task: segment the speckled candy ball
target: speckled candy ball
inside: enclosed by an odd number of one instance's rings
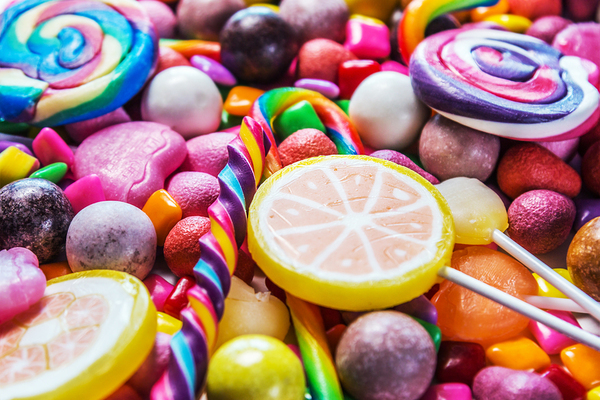
[[[287,166],[296,162],[312,157],[337,154],[337,149],[334,143],[323,133],[316,129],[307,128],[297,131],[283,141],[278,148],[279,155],[284,166]]]
[[[423,129],[419,143],[419,155],[425,169],[440,179],[444,180],[460,176],[478,179],[483,182],[489,178],[495,167],[499,156],[500,146],[500,141],[498,137],[461,125],[438,114],[428,121]]]
[[[379,400],[383,399],[406,400],[417,400],[427,389],[433,377],[436,364],[436,351],[431,338],[425,329],[411,317],[395,311],[383,311],[370,313],[360,317],[348,326],[337,347],[336,364],[339,376],[343,386],[356,400]]]
[[[200,258],[201,252],[199,243],[199,239],[210,230],[210,221],[207,217],[193,216],[180,220],[171,230],[166,238],[163,250],[166,263],[173,273],[179,277],[187,275],[189,276],[193,275],[193,269]]]
[[[337,83],[340,64],[346,61],[356,59],[354,55],[342,45],[332,40],[319,38],[306,42],[300,49],[298,54],[297,71],[298,79],[308,78],[324,80]]]
[[[557,387],[548,379],[533,372],[512,370],[508,368],[495,366],[482,369],[474,378],[473,387],[474,398],[480,400],[561,400],[563,397]]]
[[[600,301],[600,217],[597,217],[584,225],[576,234],[569,247],[567,255],[567,266],[574,283],[578,287],[598,301]]]
[[[73,220],[67,234],[66,248],[68,263],[73,272],[97,269],[106,269],[126,272],[142,280],[146,277],[154,265],[157,243],[156,231],[149,217],[138,208],[127,203],[114,201],[106,201],[92,204],[79,212]]]
[[[180,168],[181,171],[193,171],[206,173],[216,177],[225,166],[228,160],[228,154],[227,145],[237,136],[233,133],[227,132],[216,132],[194,138],[186,142],[187,152],[187,156]]]
[[[56,256],[63,249],[69,226],[74,216],[73,208],[61,189],[53,183],[44,179],[24,179],[8,184],[0,189],[0,250],[21,247],[31,250],[37,257],[40,264],[46,263]]]
[[[297,37],[293,27],[270,9],[266,7],[250,7],[234,14],[227,22],[220,33],[221,55],[222,64],[239,79],[243,81],[258,83],[269,83],[281,77],[285,73],[298,50]]]
[[[282,0],[280,6],[280,15],[286,21],[297,31],[300,44],[312,39],[321,38],[330,39],[337,42],[343,42],[345,38],[345,32],[346,26],[349,16],[349,11],[347,5],[344,0]]]
[[[574,202],[566,196],[550,190],[534,190],[525,193],[515,199],[508,209],[508,215],[509,227],[507,232],[510,237],[533,254],[543,254],[554,250],[566,240],[575,220],[576,210]]]
[[[189,38],[214,41],[218,41],[220,31],[230,17],[237,12],[246,7],[244,0],[182,0],[178,3],[177,10],[177,20],[180,33],[184,36]]]
[[[181,208],[183,217],[196,216],[208,217],[208,207],[218,198],[220,191],[218,180],[214,176],[200,172],[186,171],[174,175],[168,183],[167,190]]]

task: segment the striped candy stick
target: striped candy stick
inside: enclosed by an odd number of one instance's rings
[[[224,300],[228,293],[237,260],[238,250],[245,238],[247,211],[261,176],[264,167],[265,153],[269,150],[270,142],[259,124],[251,118],[245,117],[239,135],[228,145],[229,159],[228,163],[218,176],[221,192],[217,201],[210,206],[208,211],[212,229],[200,239],[201,257],[194,270],[197,285],[187,292],[190,305],[181,312],[183,324],[182,330],[173,336],[170,344],[172,355],[166,371],[153,388],[151,394],[151,400],[193,400],[201,394],[205,383],[209,358],[216,341],[218,324],[223,314]]]

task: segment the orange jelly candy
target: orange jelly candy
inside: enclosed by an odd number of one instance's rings
[[[449,281],[443,281],[440,286],[440,291],[431,299],[439,314],[438,325],[442,331],[443,335],[449,339],[482,343],[486,344],[497,343],[513,337],[527,327],[529,319],[503,306]],[[538,285],[531,273],[519,262],[507,255],[481,246],[474,246],[453,253],[451,267],[514,296],[527,295],[535,295],[538,291]]]
[[[143,212],[146,213],[151,220],[155,228],[157,235],[157,244],[162,247],[170,230],[182,219],[182,209],[168,192],[164,189],[160,189],[152,194],[142,209]]]
[[[563,349],[560,355],[561,360],[565,366],[577,381],[581,384],[588,390],[592,389],[596,387],[600,387],[600,352],[592,349],[582,344],[579,344]]]
[[[224,110],[228,112],[229,114],[242,117],[248,115],[255,100],[265,92],[262,90],[244,86],[237,86],[232,88],[223,106]]]

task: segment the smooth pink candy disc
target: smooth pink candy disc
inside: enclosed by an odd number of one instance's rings
[[[471,390],[466,384],[460,383],[445,383],[432,386],[428,389],[421,399],[422,400],[472,400]]]

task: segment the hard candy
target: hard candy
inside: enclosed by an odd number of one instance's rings
[[[340,97],[343,99],[350,99],[353,94],[360,84],[369,76],[381,71],[381,66],[378,62],[371,60],[348,60],[339,65],[338,72],[338,85],[340,89]]]
[[[489,347],[486,351],[487,358],[492,364],[516,370],[540,370],[550,365],[550,358],[535,342],[528,338],[522,336],[513,339],[495,344]]]
[[[149,0],[143,0],[138,2],[149,16],[157,31],[159,38],[173,38],[175,35],[175,31],[177,24],[177,19],[171,8],[161,1]]]
[[[468,385],[458,383],[448,383],[444,384],[440,384],[432,386],[429,389],[421,399],[422,400],[472,400],[471,391]]]
[[[539,145],[546,148],[556,155],[564,161],[568,163],[573,157],[577,153],[577,149],[579,145],[579,138],[574,138],[561,141],[549,142],[535,142]]]
[[[43,128],[36,136],[32,143],[32,147],[35,155],[44,167],[45,166],[59,162],[65,163],[69,168],[73,165],[74,159],[73,151],[59,135],[57,132],[50,128]]]
[[[569,247],[567,255],[567,267],[575,285],[598,301],[600,301],[600,252],[597,250],[600,249],[600,217],[592,220],[585,224],[575,235]]]
[[[352,96],[349,109],[350,119],[355,125],[364,143],[376,149],[401,149],[407,147],[416,139],[429,115],[429,110],[417,99],[412,90],[410,78],[399,73],[386,71],[374,74],[365,79],[356,90]]]
[[[127,203],[114,201],[106,201],[93,204],[85,208],[76,215],[71,224],[67,235],[66,248],[67,258],[71,269],[75,272],[97,269],[106,269],[125,272],[133,275],[142,280],[146,277],[154,265],[156,254],[157,238],[155,229],[149,217],[138,208]]]
[[[294,87],[306,89],[315,91],[322,94],[326,97],[333,99],[337,98],[340,92],[339,88],[335,83],[325,80],[317,79],[306,78],[298,80],[294,83]]]
[[[461,125],[438,114],[428,121],[422,131],[419,143],[419,156],[426,170],[442,180],[460,176],[478,179],[483,182],[489,178],[495,168],[500,153],[500,139],[496,136],[492,135]]]
[[[586,187],[592,191],[596,195],[600,195],[600,142],[595,142],[586,152],[583,158],[581,166],[581,172],[583,181]]]
[[[345,0],[348,5],[351,14],[358,14],[379,19],[387,22],[397,4],[397,1],[393,0],[382,0],[378,1],[366,0]]]
[[[575,341],[537,321],[531,320],[529,324],[529,329],[534,336],[541,347],[547,354],[552,355],[559,354],[561,350],[576,343]],[[578,322],[570,312],[552,310],[548,310],[549,313],[560,319],[577,327],[580,327]]]
[[[91,204],[106,200],[100,179],[97,175],[93,174],[80,178],[64,190],[64,194],[69,200],[75,213],[76,214],[83,209]]]
[[[228,155],[227,144],[235,138],[236,134],[227,132],[216,132],[194,138],[186,142],[187,151],[187,155],[180,168],[181,171],[193,171],[206,173],[216,177],[225,166],[228,160]]]
[[[157,242],[158,246],[163,246],[167,235],[177,222],[181,220],[182,216],[182,209],[172,196],[165,189],[160,189],[152,194],[142,209],[142,210],[150,219],[155,229],[157,236]]]
[[[590,348],[582,344],[576,344],[576,345],[563,349],[560,355],[561,360],[565,366],[575,379],[588,390],[590,390],[600,385],[600,352]]]
[[[552,45],[564,54],[576,56],[590,60],[600,68],[600,24],[593,22],[587,22],[585,23],[571,24],[558,33],[554,38]]]
[[[286,109],[273,120],[273,127],[279,138],[287,138],[299,130],[310,129],[321,131],[323,134],[326,133],[326,129],[316,112],[313,106],[307,101],[303,100]]]
[[[219,37],[219,33],[227,21],[232,15],[241,10],[246,6],[243,0],[183,0],[178,3],[177,10],[177,17],[178,27],[181,34],[188,38],[214,41],[218,41]]]
[[[259,89],[247,86],[235,86],[229,91],[223,107],[225,111],[232,115],[241,117],[246,116],[249,114],[253,103],[265,92]]]
[[[406,303],[401,304],[392,308],[395,310],[409,315],[417,318],[431,324],[436,325],[438,316],[437,314],[437,310],[425,296],[422,295]]]
[[[379,150],[370,154],[371,158],[372,157],[378,158],[390,161],[410,169],[416,172],[427,180],[434,185],[440,183],[438,179],[434,176],[428,172],[424,170],[416,164],[407,156],[399,152],[392,150]]]
[[[184,66],[168,68],[156,75],[144,91],[141,108],[142,118],[146,121],[152,121],[167,125],[187,139],[215,131],[219,127],[223,105],[221,96],[215,84],[209,76],[196,68]]]
[[[484,347],[477,343],[449,341],[442,341],[438,354],[438,358],[435,376],[438,381],[446,383],[459,382],[471,386],[474,378],[477,373],[486,366],[486,359]]]
[[[123,108],[119,108],[111,112],[95,118],[74,123],[65,125],[65,129],[69,135],[75,142],[79,143],[89,136],[98,131],[110,126],[128,122],[132,120]]]
[[[576,232],[580,230],[586,223],[599,216],[600,216],[600,199],[585,199],[581,198],[575,200],[576,210],[576,215],[574,224],[573,228]]]
[[[544,41],[549,44],[552,44],[555,36],[566,27],[571,24],[571,21],[556,15],[554,16],[546,16],[536,19],[526,32],[527,35],[532,36]]]
[[[167,298],[172,291],[174,286],[159,275],[152,273],[146,277],[143,282],[150,294],[150,296],[158,312],[162,312],[164,308],[164,304]]]
[[[404,314],[391,311],[381,311],[364,315],[349,325],[338,345],[336,356],[336,365],[342,385],[353,397],[362,400],[372,400],[386,398],[392,398],[396,400],[410,400],[417,399],[425,392],[433,377],[435,368],[435,348],[430,336],[420,324]]]
[[[163,189],[165,178],[179,167],[185,158],[186,154],[185,140],[178,134],[165,125],[149,122],[130,122],[109,127],[97,132],[83,141],[75,153],[74,173],[77,180],[87,175],[95,174],[100,178],[106,199],[124,201],[141,208],[155,190]]]
[[[14,146],[9,146],[0,153],[0,187],[1,187],[17,180],[25,178],[38,169],[40,165],[39,160]]]
[[[220,191],[218,180],[211,175],[200,172],[187,171],[178,173],[171,178],[166,189],[169,193],[181,207],[184,218],[191,216],[199,216],[208,217],[208,207],[218,198]]]
[[[216,84],[227,86],[234,86],[237,82],[235,78],[223,65],[212,59],[206,56],[200,55],[195,55],[191,57],[190,62],[195,68],[197,68],[208,75]]]
[[[550,0],[546,1],[542,0],[508,0],[510,7],[511,13],[525,17],[531,20],[534,20],[540,17],[551,15],[557,16],[562,14],[562,2],[559,0]]]
[[[158,64],[155,71],[155,75],[161,72],[166,69],[177,66],[191,66],[191,63],[180,53],[168,47],[164,46],[159,46],[159,53]]]
[[[200,250],[199,239],[210,230],[210,220],[206,217],[194,216],[185,218],[178,222],[169,233],[167,236],[163,250],[166,263],[173,273],[180,277],[187,275],[189,276],[193,275],[193,269],[200,258],[201,252]]]
[[[0,189],[0,250],[16,247],[23,247],[32,251],[37,257],[40,263],[45,263],[56,257],[64,247],[68,229],[74,214],[71,204],[60,188],[52,182],[42,179],[23,179],[7,185]]]
[[[338,42],[343,42],[345,36],[345,30],[349,15],[349,10],[344,0],[283,0],[280,5],[280,16],[291,25],[297,32],[300,44],[304,43],[310,40],[319,38],[328,39]]]
[[[337,149],[334,143],[321,131],[314,129],[302,129],[297,131],[282,142],[278,148],[280,158],[284,166],[312,157],[327,155],[337,154]]]
[[[540,375],[555,384],[563,396],[563,400],[583,400],[586,396],[586,389],[580,384],[567,372],[557,364],[552,364],[547,368],[539,373]],[[587,397],[590,400],[596,400],[593,398]]]
[[[390,53],[390,35],[389,28],[381,21],[374,19],[355,15],[350,19],[346,25],[346,39],[344,46],[360,59],[378,59],[388,57]]]
[[[560,246],[567,238],[572,228],[576,213],[575,205],[573,201],[565,195],[549,190],[532,190],[521,195],[514,200],[508,210],[508,217],[509,225],[507,233],[511,238],[533,254],[542,254],[550,252]]]
[[[300,49],[298,54],[297,75],[299,79],[309,78],[329,81],[334,83],[338,83],[338,70],[340,65],[346,61],[356,59],[354,55],[340,44],[332,40],[319,38],[306,42]]]
[[[556,386],[550,381],[532,372],[511,370],[507,368],[494,366],[495,367],[488,367],[479,372],[474,380],[473,387],[473,394],[476,399],[497,400],[558,400],[562,399],[561,394]]]

